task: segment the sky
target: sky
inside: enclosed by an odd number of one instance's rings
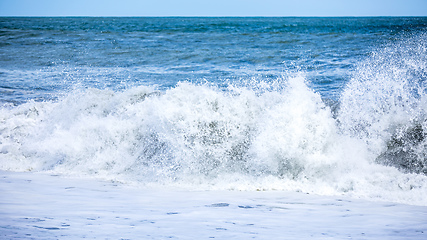
[[[427,16],[427,0],[197,0],[77,0],[0,0],[0,16]]]

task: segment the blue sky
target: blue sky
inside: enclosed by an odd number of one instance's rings
[[[107,0],[0,0],[0,16],[427,16],[427,0],[203,0]]]

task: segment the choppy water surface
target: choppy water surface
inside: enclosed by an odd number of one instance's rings
[[[427,205],[426,117],[427,101],[426,91],[427,63],[427,18],[0,18],[0,123],[0,169],[14,171],[51,171],[64,174],[94,176],[146,185],[163,185],[197,189],[291,190],[324,194],[346,194],[352,196]]]

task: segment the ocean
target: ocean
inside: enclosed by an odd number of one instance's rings
[[[106,238],[102,230],[82,230],[79,226],[89,226],[103,217],[95,213],[106,211],[101,226],[112,225],[119,229],[111,233],[114,239],[125,237],[119,234],[124,227],[114,224],[127,201],[131,202],[125,212],[129,215],[134,210],[149,216],[150,210],[140,210],[141,201],[132,198],[129,188],[146,204],[154,204],[152,220],[137,221],[134,214],[121,223],[128,227],[142,225],[145,239],[173,238],[190,239],[197,236],[242,239],[250,237],[269,239],[282,235],[280,211],[267,225],[231,224],[235,215],[242,223],[247,218],[268,219],[270,211],[299,210],[306,214],[292,214],[293,237],[376,239],[425,238],[427,203],[427,17],[345,17],[341,18],[195,17],[128,18],[98,17],[0,17],[0,167],[2,178],[0,212],[3,237],[43,239]],[[363,229],[349,227],[320,231],[319,223],[312,223],[309,233],[303,230],[303,222],[313,217],[311,205],[319,218],[326,217],[326,223],[339,224],[346,217],[351,216],[346,224],[373,218],[377,224],[388,219],[388,225],[374,224],[365,235]],[[96,204],[92,210],[78,208],[87,216],[70,218],[68,208],[81,201],[105,203],[106,210]],[[179,226],[187,220],[196,228],[201,220],[206,225],[190,235]],[[361,210],[363,214],[336,216],[336,206],[345,208]],[[382,215],[391,205],[405,213],[396,216]],[[164,210],[164,206],[173,207],[175,195],[178,200],[177,210]],[[197,211],[203,207],[208,218],[204,219]],[[253,226],[257,235],[250,235],[248,226]],[[238,215],[243,211],[258,211],[254,214]],[[50,207],[57,210],[49,216],[46,212]],[[155,230],[161,228],[170,235],[163,235]],[[60,194],[76,198],[73,203]],[[222,221],[217,209],[228,217]],[[52,205],[37,199],[51,199]],[[409,217],[407,227],[400,220]],[[56,219],[54,225],[41,226]],[[132,233],[131,239],[143,236]],[[29,205],[34,200],[40,207]],[[195,205],[183,204],[187,199]],[[164,224],[154,228],[155,222]],[[389,226],[399,226],[397,231]]]

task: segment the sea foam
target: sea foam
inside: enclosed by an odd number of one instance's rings
[[[176,187],[188,189],[285,190],[328,195],[339,195],[423,205],[427,205],[426,149],[425,133],[427,128],[425,112],[427,101],[425,84],[426,74],[426,47],[421,34],[377,52],[361,63],[343,93],[338,106],[333,108],[309,87],[303,73],[289,74],[272,82],[257,81],[220,88],[211,84],[198,84],[182,82],[166,90],[160,90],[150,86],[139,86],[117,91],[88,88],[78,88],[57,99],[42,102],[30,101],[17,106],[3,106],[0,110],[0,169],[12,171],[44,171],[73,176],[91,176],[144,186],[163,187]]]
[[[15,107],[1,109],[1,149],[0,166],[2,170],[23,171],[46,171],[75,176],[92,176],[146,186],[164,186],[195,189],[286,190],[329,195],[346,194],[352,196],[425,205],[427,197],[424,190],[427,186],[427,176],[420,174],[408,174],[375,161],[378,156],[369,141],[342,130],[344,122],[340,114],[341,124],[334,118],[331,109],[324,103],[319,95],[307,87],[303,76],[295,76],[280,80],[284,88],[258,93],[256,88],[230,87],[227,92],[206,84],[198,85],[184,82],[162,93],[151,87],[140,86],[119,92],[97,89],[75,90],[57,101],[36,102],[32,101]]]

